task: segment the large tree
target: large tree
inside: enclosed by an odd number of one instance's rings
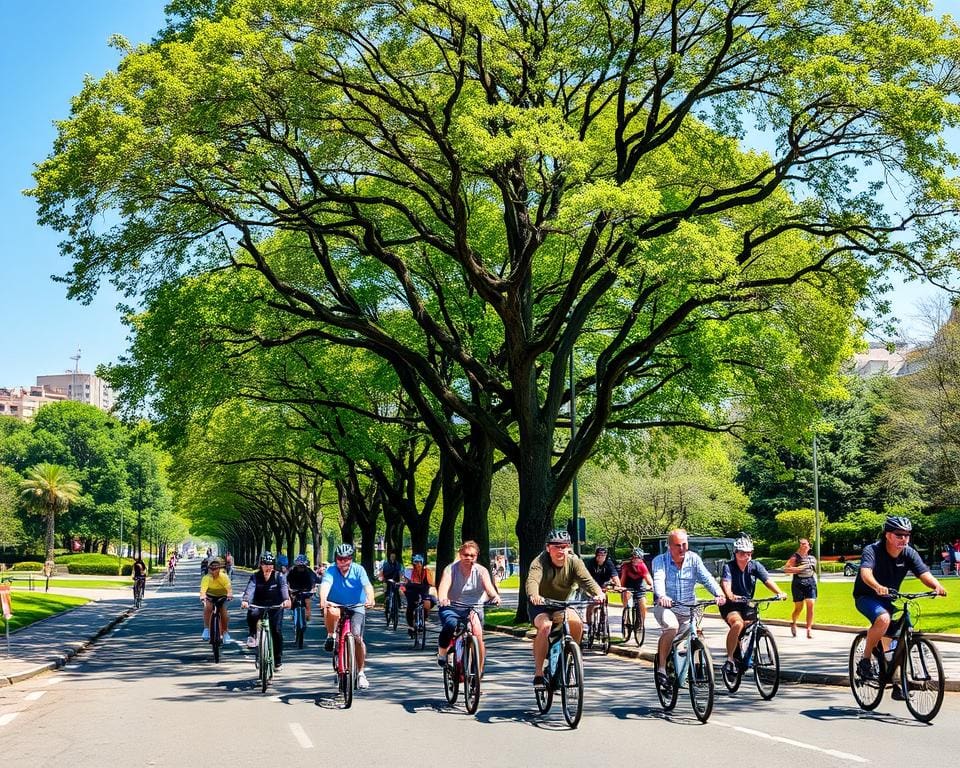
[[[116,72],[86,82],[36,178],[40,221],[65,233],[71,295],[87,299],[106,275],[132,295],[180,274],[230,266],[263,275],[262,301],[291,318],[286,332],[256,341],[275,345],[307,335],[374,351],[392,364],[459,482],[467,519],[486,512],[494,450],[518,469],[521,565],[534,557],[574,474],[607,435],[681,425],[710,430],[729,428],[730,412],[794,434],[806,428],[847,346],[852,311],[874,277],[892,265],[943,280],[951,274],[957,192],[942,131],[956,122],[957,27],[929,17],[915,0],[802,0],[788,5],[750,0],[435,3],[422,0],[212,0],[171,5],[177,15],[154,43],[136,49],[119,40],[126,56]],[[580,426],[574,440],[564,437],[569,360],[574,359]],[[875,187],[887,181],[903,192],[901,208],[893,215],[876,202]],[[752,119],[767,151],[739,149]]]
[[[27,469],[26,477],[21,484],[21,495],[27,502],[28,506],[44,514],[46,524],[45,545],[47,562],[54,560],[56,516],[67,511],[70,505],[79,499],[81,494],[81,486],[72,478],[65,467],[47,463],[43,463]]]

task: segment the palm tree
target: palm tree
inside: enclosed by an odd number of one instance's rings
[[[54,557],[55,519],[57,513],[66,511],[71,504],[80,498],[81,490],[80,484],[71,478],[67,469],[60,465],[41,463],[27,470],[27,479],[22,482],[20,488],[21,496],[25,498],[30,506],[46,514],[46,560],[52,561]]]

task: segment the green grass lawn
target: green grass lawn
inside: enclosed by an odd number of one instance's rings
[[[47,594],[47,593],[13,591],[11,598],[12,615],[9,628],[11,632],[29,625],[40,620],[86,603],[88,599],[79,597]]]
[[[122,580],[92,577],[82,578],[63,578],[55,577],[50,579],[50,587],[78,589],[132,589],[132,581],[125,576]],[[28,589],[26,581],[19,581],[16,576],[10,585],[15,592],[23,591]],[[34,588],[43,590],[46,584],[45,580],[40,574],[34,577]]]

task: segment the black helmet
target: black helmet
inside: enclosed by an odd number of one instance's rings
[[[909,518],[901,516],[888,516],[885,521],[883,530],[884,532],[897,531],[912,532],[912,524]]]
[[[271,552],[267,551],[261,555],[260,560],[260,564],[275,564],[275,560],[274,556]]]
[[[546,538],[546,544],[570,544],[571,540],[570,534],[564,529],[552,529]]]
[[[608,550],[609,549],[605,546],[597,546],[595,550],[595,555],[603,554],[607,554]]]

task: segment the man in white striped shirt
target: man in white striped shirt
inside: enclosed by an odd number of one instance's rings
[[[652,566],[655,604],[654,615],[661,629],[661,634],[658,645],[657,668],[655,674],[658,687],[663,687],[668,683],[665,664],[673,641],[678,631],[689,623],[691,616],[690,608],[679,607],[674,611],[673,602],[690,603],[695,601],[695,587],[698,582],[706,587],[715,597],[718,605],[725,604],[725,598],[719,584],[709,572],[699,555],[688,550],[687,531],[677,528],[668,533],[669,551],[654,558]]]

